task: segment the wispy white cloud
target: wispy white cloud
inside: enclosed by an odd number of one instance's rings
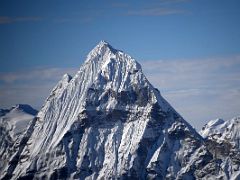
[[[18,17],[14,17],[4,16],[0,16],[0,24],[9,24],[19,22],[31,22],[38,21],[43,20],[41,19],[43,18],[34,16]]]
[[[26,72],[26,71],[8,72],[4,73],[0,73],[0,81],[2,81],[5,83],[15,83],[18,81],[29,81],[27,82],[36,81],[50,81],[58,79],[65,73],[73,74],[75,73],[77,69],[75,68],[37,68],[39,69],[34,69]]]
[[[51,90],[54,86],[57,81],[51,83],[47,82],[43,83],[36,84],[38,83],[29,83],[28,85],[24,84],[9,84],[4,86],[0,86],[0,108],[8,108],[16,104],[29,104],[35,108],[38,109],[43,105],[44,101],[48,96]]]
[[[128,9],[126,9],[125,15],[132,16],[163,16],[179,14],[185,14],[189,12],[184,6],[181,6],[187,2],[190,2],[190,0],[160,0],[158,1],[150,2],[146,3],[145,7],[136,6],[130,6],[130,4],[127,5]]]
[[[38,68],[40,69],[35,69],[28,71],[24,71],[16,72],[0,73],[0,108],[8,108],[15,104],[24,103],[29,104],[33,106],[37,109],[41,107],[44,102],[44,100],[49,94],[51,90],[61,78],[63,74],[67,73],[72,75],[77,72],[77,68]]]
[[[159,88],[163,95],[178,111],[179,113],[196,127],[199,128],[206,122],[211,119],[220,117],[225,118],[229,118],[240,114],[239,108],[240,106],[240,88],[240,56],[233,56],[231,57],[200,59],[187,59],[144,61],[141,62],[144,71],[150,82],[152,82],[155,87]]]
[[[164,87],[167,89],[172,89],[176,87],[177,84],[178,88],[188,87],[193,87],[197,86],[200,88],[206,88],[209,86],[215,86],[213,87],[220,86],[225,86],[231,84],[234,82],[239,80],[238,76],[240,73],[239,69],[240,67],[240,56],[233,56],[235,57],[220,58],[198,59],[193,59],[185,60],[181,59],[173,60],[167,60],[145,61],[142,62],[143,70],[151,77],[151,82],[156,83],[157,86]],[[222,83],[223,81],[228,83]]]
[[[181,14],[186,12],[186,10],[180,9],[166,8],[160,7],[156,7],[158,8],[151,8],[135,10],[129,10],[126,14],[126,15],[139,16],[162,16],[166,15]]]

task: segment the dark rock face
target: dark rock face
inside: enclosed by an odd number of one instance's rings
[[[103,90],[105,89],[100,90],[92,88],[89,88],[87,92],[87,99],[86,101],[87,105],[85,106],[90,107],[92,106],[97,107],[104,104],[108,103],[109,98],[113,98],[118,102],[119,106],[134,105],[138,105],[141,107],[142,107],[146,106],[150,99],[151,93],[150,95],[149,90],[147,87],[139,89],[137,88],[130,91],[125,91],[117,92],[110,89],[107,91]]]

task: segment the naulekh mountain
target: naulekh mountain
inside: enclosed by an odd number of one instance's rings
[[[89,54],[77,73],[72,77],[66,73],[52,91],[41,109],[36,116],[28,116],[23,130],[5,127],[7,119],[1,118],[2,130],[1,134],[0,152],[5,155],[1,159],[0,179],[136,179],[240,179],[239,123],[234,127],[228,125],[221,121],[217,122],[220,131],[208,124],[201,132],[203,137],[182,118],[161,95],[159,90],[152,86],[143,73],[141,66],[136,60],[127,54],[114,48],[105,41],[101,41]],[[8,137],[13,145],[13,150],[9,152]],[[211,137],[223,132],[226,134],[215,139]],[[236,135],[228,135],[233,128]],[[3,117],[10,112],[1,111]],[[228,138],[233,138],[234,145]],[[16,131],[20,134],[15,138]]]

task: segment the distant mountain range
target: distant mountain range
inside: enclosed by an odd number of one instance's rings
[[[26,105],[18,105],[9,110],[0,110],[0,179],[7,179],[240,179],[240,132],[240,118],[235,118],[226,122],[220,119],[207,123],[199,133],[179,115],[161,95],[159,90],[153,87],[142,72],[141,66],[135,59],[123,52],[114,48],[105,41],[101,41],[88,55],[86,60],[74,77],[65,74],[52,91],[39,112]]]

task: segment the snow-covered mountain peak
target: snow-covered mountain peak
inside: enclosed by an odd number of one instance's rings
[[[200,171],[212,158],[203,143],[203,138],[181,117],[151,84],[144,75],[140,65],[134,58],[123,52],[115,49],[105,41],[101,41],[88,55],[86,60],[73,78],[65,74],[52,91],[29,129],[26,144],[19,154],[21,154],[14,167],[9,166],[10,172],[6,172],[6,177],[32,179],[156,179],[194,179],[208,176],[209,171]]]
[[[4,179],[3,176],[7,173],[11,174],[11,173],[14,168],[14,163],[15,161],[16,163],[19,158],[20,153],[24,147],[27,139],[27,134],[30,135],[29,128],[34,120],[36,115],[37,111],[30,106],[26,104],[18,104],[9,109],[0,110],[0,179]],[[10,177],[5,177],[5,179],[10,179]]]
[[[87,56],[87,57],[85,62],[87,63],[92,62],[90,63],[106,64],[110,59],[114,59],[116,62],[121,61],[128,61],[128,63],[137,64],[140,69],[142,67],[136,62],[134,58],[133,58],[127,54],[126,55],[123,51],[116,49],[108,43],[106,41],[102,41],[94,47]]]
[[[95,52],[93,51],[97,52],[96,51],[100,52],[100,51],[108,48],[109,49],[114,52],[118,51],[110,45],[107,41],[103,40],[101,40],[93,49],[91,52]]]
[[[217,126],[224,123],[225,121],[223,119],[219,118],[218,119],[212,120],[207,123],[208,126]]]
[[[16,111],[20,111],[30,114],[34,116],[37,114],[37,110],[33,109],[30,105],[26,104],[18,104],[14,106],[13,106],[10,111],[13,111],[11,112]]]
[[[214,133],[212,132],[216,131],[217,128],[215,127],[217,127],[225,122],[223,119],[217,118],[219,119],[211,120],[206,124],[204,125],[199,133],[203,136],[202,137],[206,138],[209,134],[210,133]]]
[[[210,138],[214,138],[217,142],[221,143],[221,142],[225,141],[233,143],[234,146],[240,149],[240,116],[229,120],[225,121],[221,119],[213,120],[206,124],[199,133],[204,137]]]
[[[101,86],[103,88],[112,88],[116,91],[120,91],[124,89],[128,89],[128,86],[132,83],[136,84],[140,81],[139,85],[149,84],[146,79],[142,72],[141,65],[133,58],[120,50],[113,48],[110,44],[105,41],[101,41],[88,55],[85,62],[80,68],[79,72],[72,78],[74,79],[72,83],[76,83],[82,80],[82,74],[88,74],[88,77],[83,78],[85,79],[83,87],[97,86]]]
[[[14,140],[23,132],[27,129],[29,123],[34,117],[37,113],[37,110],[34,109],[30,106],[26,104],[18,104],[9,109],[10,110],[5,110],[5,112],[0,118],[0,126],[5,128],[4,129],[7,131],[9,131],[9,133],[12,139]]]
[[[99,46],[111,46],[106,40],[102,40],[96,45]]]
[[[37,114],[37,110],[33,109],[30,105],[24,104],[17,104],[13,106],[9,109],[0,109],[0,117],[5,116],[5,115],[11,113],[9,114],[18,113],[24,113],[29,114],[35,116]]]
[[[91,59],[93,59],[93,57],[104,55],[106,52],[110,53],[114,53],[115,51],[110,44],[105,41],[100,41],[89,53],[87,56],[86,62],[90,60]]]

